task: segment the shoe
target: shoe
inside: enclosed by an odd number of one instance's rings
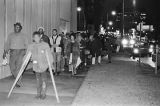
[[[53,73],[54,77],[56,74],[54,71]]]
[[[14,85],[18,88],[22,87],[18,84]]]
[[[60,74],[60,72],[57,72],[57,76],[61,75]]]

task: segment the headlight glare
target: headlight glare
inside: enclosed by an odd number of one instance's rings
[[[128,44],[128,40],[127,39],[123,39],[122,42],[123,45],[127,45]]]
[[[130,44],[134,45],[135,44],[135,40],[131,39],[130,42]]]
[[[140,51],[136,48],[132,51],[136,54],[140,53],[138,52]]]
[[[152,53],[153,52],[153,48],[149,48],[149,52]]]

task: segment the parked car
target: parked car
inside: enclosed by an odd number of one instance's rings
[[[140,57],[138,56],[142,57],[147,56],[151,56],[154,50],[154,46],[149,44],[150,43],[144,42],[140,42],[136,44],[135,44],[131,52],[131,57],[132,55],[133,59],[136,57]]]

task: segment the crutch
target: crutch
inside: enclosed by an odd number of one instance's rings
[[[60,103],[59,97],[57,91],[55,82],[54,77],[52,71],[51,64],[49,60],[48,52],[46,50],[45,54],[46,52],[47,61],[49,66],[49,70],[51,77],[52,82],[55,93],[56,97],[58,103]]]
[[[29,52],[26,57],[23,63],[17,76],[8,94],[8,99],[10,97],[11,93],[13,90],[13,89],[15,86],[20,77],[24,71],[24,70],[28,63],[31,56],[31,52]]]

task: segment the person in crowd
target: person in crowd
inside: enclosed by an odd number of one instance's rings
[[[64,71],[65,69],[64,65],[65,67],[65,49],[66,35],[65,36],[64,32],[61,32],[63,33],[58,35],[61,36],[61,49],[62,47],[61,54],[61,71]]]
[[[67,45],[67,49],[66,50],[67,56],[69,60],[68,59],[70,67],[69,71],[73,72],[72,73],[72,75],[78,74],[77,73],[76,66],[78,59],[79,56],[80,58],[80,53],[79,44],[76,39],[76,36],[73,34],[71,34],[70,37],[70,41]]]
[[[94,35],[90,35],[90,41],[89,46],[92,57],[92,65],[96,64],[96,60],[98,60],[98,64],[102,63],[101,62],[101,54],[102,48],[102,44],[100,40],[96,34]],[[97,58],[99,59],[96,59]]]
[[[86,45],[85,38],[84,40],[85,34],[84,33],[80,34],[82,33],[78,33],[77,36],[80,47],[80,57],[82,61],[79,67],[79,69],[83,69],[85,65],[86,66],[87,65],[86,60],[85,49],[86,51]]]
[[[10,33],[8,36],[7,40],[5,44],[5,48],[3,58],[5,57],[7,53],[11,53],[10,54],[9,64],[11,72],[14,77],[15,78],[16,78],[18,74],[22,64],[23,58],[25,54],[28,44],[28,40],[27,36],[23,33],[21,32],[22,28],[22,27],[21,23],[18,23],[18,22],[14,24],[14,32]],[[16,85],[16,87],[20,87],[21,85],[21,78],[20,78]]]
[[[46,82],[47,80],[47,76],[46,71],[49,66],[47,59],[47,56],[46,55],[48,54],[50,64],[54,63],[53,62],[53,59],[50,47],[49,47],[48,43],[45,42],[41,40],[41,33],[36,31],[36,32],[33,33],[33,43],[29,45],[27,51],[26,56],[30,51],[32,55],[31,57],[33,64],[33,71],[35,71],[36,78],[37,82],[37,93],[36,98],[39,99],[39,98],[41,99],[45,99],[46,97],[46,90],[47,86]],[[53,66],[52,67],[53,69]]]
[[[64,57],[63,59],[64,65],[63,63],[64,67],[64,70],[68,71],[68,67],[69,65],[67,59],[68,61],[67,56],[67,52],[66,54],[67,48],[67,46],[70,41],[70,33],[66,33],[63,38],[63,46],[64,44],[63,51],[64,56],[63,54]]]
[[[108,36],[107,39],[106,37],[104,43],[105,41],[105,50],[107,51],[108,59],[108,63],[111,63],[112,54],[113,50],[113,41],[112,37]]]
[[[42,40],[47,43],[48,43],[48,44],[51,48],[50,40],[48,36],[44,34],[44,30],[45,31],[43,27],[40,27],[39,26],[38,31],[41,35],[41,40]]]
[[[58,75],[59,75],[62,70],[61,69],[62,66],[61,63],[62,50],[63,44],[62,37],[58,35],[57,29],[52,29],[52,36],[50,38],[50,42],[52,46],[51,45],[53,56],[55,60],[54,67],[55,65],[55,71],[54,69],[55,73],[53,74]]]

